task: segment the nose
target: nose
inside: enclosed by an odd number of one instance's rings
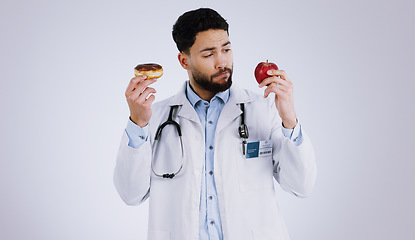
[[[227,62],[225,57],[224,54],[218,54],[216,60],[216,68],[219,69],[223,69],[227,66]]]

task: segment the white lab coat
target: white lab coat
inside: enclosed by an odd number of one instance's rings
[[[316,167],[312,145],[306,133],[302,129],[303,141],[300,146],[295,146],[292,141],[283,136],[280,119],[272,98],[266,99],[249,91],[232,86],[229,100],[225,105],[218,120],[215,136],[214,161],[214,177],[216,185],[224,240],[241,240],[260,239],[285,240],[289,238],[283,218],[277,205],[273,177],[277,180],[283,189],[303,198],[311,193],[316,177]],[[199,236],[199,212],[201,185],[205,156],[204,132],[197,114],[185,96],[185,84],[180,92],[169,99],[153,104],[152,108],[153,112],[149,125],[149,140],[136,150],[128,146],[128,137],[124,131],[118,153],[114,176],[115,186],[122,199],[129,205],[137,205],[149,198],[149,207],[148,240],[196,240]],[[246,159],[242,153],[242,141],[238,134],[242,112],[238,103],[245,103],[245,116],[250,135],[248,141],[273,140],[273,156]],[[152,157],[152,145],[156,131],[159,125],[167,120],[171,105],[180,105],[173,119],[180,124],[183,136],[184,156],[184,165],[180,173],[172,179],[165,179],[155,176],[151,169],[151,162],[156,173],[174,173],[180,168],[181,156],[180,142],[175,130],[172,126],[164,128],[157,152]]]

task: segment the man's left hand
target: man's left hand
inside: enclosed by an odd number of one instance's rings
[[[296,126],[297,122],[294,105],[293,85],[289,78],[284,70],[270,70],[266,73],[271,76],[263,80],[259,85],[260,88],[267,86],[264,92],[264,98],[268,97],[271,92],[275,93],[275,104],[279,114],[282,120],[283,126],[288,129],[292,129]]]

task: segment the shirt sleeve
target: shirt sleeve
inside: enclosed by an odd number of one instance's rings
[[[301,128],[301,126],[299,122],[297,122],[296,127],[295,125],[294,129],[286,129],[283,125],[282,127],[282,131],[285,137],[289,138],[296,146],[299,146],[303,141],[302,133]]]
[[[148,135],[148,125],[147,125],[144,127],[143,128],[137,125],[129,119],[127,123],[127,126],[125,130],[129,139],[129,141],[128,146],[129,146],[136,149],[140,147],[143,143],[147,141]]]

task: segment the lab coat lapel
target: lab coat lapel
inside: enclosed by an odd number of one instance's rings
[[[173,97],[169,103],[169,106],[179,105],[180,106],[177,114],[178,116],[200,124],[200,121],[196,112],[192,105],[190,103],[186,96],[186,84],[185,82],[183,86],[177,94],[173,96]]]
[[[218,122],[216,129],[216,133],[218,133],[232,121],[239,116],[242,112],[239,105],[241,103],[246,103],[252,101],[252,100],[244,90],[236,86],[232,86],[230,89],[230,97],[228,101],[225,105],[219,117]],[[169,103],[169,106],[178,105],[182,107],[178,111],[178,116],[185,118],[196,123],[200,125],[200,121],[196,112],[193,107],[190,103],[186,96],[186,83],[184,83],[180,91],[175,95],[173,97]]]
[[[245,91],[238,87],[234,86],[232,86],[230,90],[230,97],[228,101],[223,108],[223,109],[219,117],[217,126],[216,131],[216,136],[225,127],[242,113],[242,112],[239,105],[240,103],[244,103],[252,101],[252,100]]]

